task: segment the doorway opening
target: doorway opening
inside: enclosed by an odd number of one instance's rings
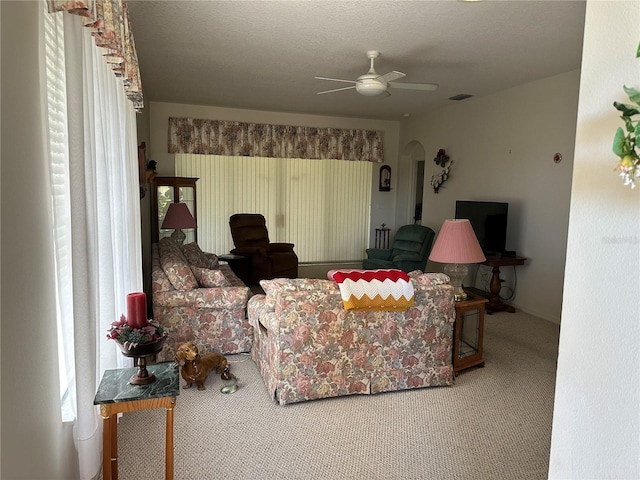
[[[413,219],[415,224],[419,224],[422,219],[422,204],[424,185],[424,175],[425,161],[423,160],[416,161],[415,193],[414,206],[414,215]]]

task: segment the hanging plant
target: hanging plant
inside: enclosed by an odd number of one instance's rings
[[[633,104],[629,104],[614,102],[613,106],[622,113],[620,118],[624,121],[625,128],[619,127],[616,132],[613,143],[613,152],[621,159],[615,169],[624,180],[624,185],[630,185],[632,189],[636,187],[636,178],[640,177],[640,120],[638,117],[640,114],[640,92],[636,89],[623,86],[625,92]],[[640,42],[635,56],[640,58]]]
[[[431,176],[431,186],[433,187],[434,193],[438,193],[439,189],[442,185],[449,177],[449,171],[451,166],[453,162],[450,158],[446,153],[444,149],[439,149],[435,158],[434,159],[434,163],[442,168],[439,172]]]

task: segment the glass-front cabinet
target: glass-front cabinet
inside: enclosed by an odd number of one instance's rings
[[[152,242],[158,242],[161,237],[169,236],[173,233],[173,229],[160,229],[170,203],[185,203],[197,223],[196,182],[199,178],[177,177],[155,177],[154,182],[152,206],[153,210],[152,215]],[[182,229],[186,235],[185,244],[193,242],[197,242],[197,229]]]

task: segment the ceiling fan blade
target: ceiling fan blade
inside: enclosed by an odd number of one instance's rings
[[[418,83],[396,82],[388,82],[388,87],[393,88],[403,89],[418,90],[437,90],[439,84],[429,83]]]
[[[354,89],[355,89],[355,85],[353,86],[346,87],[335,89],[329,90],[327,91],[317,92],[318,95],[336,92],[345,90]]]
[[[356,81],[352,80],[337,79],[333,78],[321,77],[316,76],[315,79],[325,80],[341,82],[349,83],[353,83],[353,84],[357,83]]]
[[[388,82],[401,78],[405,77],[407,75],[403,73],[398,71],[393,71],[381,76],[381,78]]]

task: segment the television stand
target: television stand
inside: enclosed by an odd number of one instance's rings
[[[492,277],[490,283],[490,296],[489,301],[485,306],[487,315],[497,311],[506,311],[510,313],[515,313],[515,308],[502,302],[499,293],[502,287],[500,279],[500,267],[507,266],[513,266],[524,265],[526,258],[517,256],[512,257],[496,256],[487,256],[485,261],[480,264],[492,267]]]

